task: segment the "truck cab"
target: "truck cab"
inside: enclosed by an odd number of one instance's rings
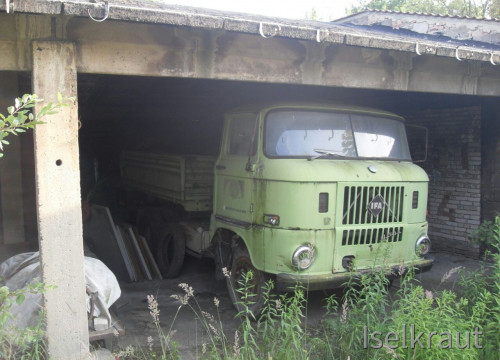
[[[430,248],[426,218],[428,187],[428,177],[420,167],[412,163],[405,130],[404,119],[390,112],[340,105],[291,103],[237,110],[226,115],[220,153],[215,165],[214,196],[210,227],[210,238],[215,240],[218,266],[232,272],[227,284],[234,303],[238,303],[238,292],[230,290],[237,288],[246,271],[252,270],[255,298],[254,309],[258,309],[263,282],[269,275],[275,278],[278,289],[286,290],[301,282],[310,290],[339,287],[357,274],[378,267],[383,267],[389,276],[405,267],[413,267],[423,272],[432,266],[432,260],[424,258]]]

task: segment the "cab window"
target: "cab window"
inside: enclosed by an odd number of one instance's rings
[[[231,122],[229,138],[229,155],[242,156],[255,155],[256,151],[256,140],[252,142],[254,135],[256,123],[256,115],[252,114],[246,114],[244,115],[239,115],[234,117]],[[250,152],[250,147],[252,148]]]

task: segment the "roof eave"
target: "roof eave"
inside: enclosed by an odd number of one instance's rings
[[[429,55],[494,63],[500,63],[500,52],[469,47],[461,47],[451,46],[430,40],[420,41],[383,37],[372,34],[363,34],[334,24],[317,22],[317,26],[308,21],[305,26],[289,24],[285,19],[273,19],[262,17],[262,21],[244,18],[240,13],[233,17],[231,12],[225,12],[226,16],[216,16],[209,14],[184,12],[180,10],[158,9],[151,9],[114,4],[109,4],[107,19],[121,21],[163,24],[215,30],[221,30],[259,35],[265,37],[278,37],[362,47],[415,53],[419,55]],[[21,13],[25,13],[89,17],[89,13],[105,15],[105,3],[77,1],[27,0],[16,0],[9,10]],[[6,3],[0,2],[0,10],[6,10]]]

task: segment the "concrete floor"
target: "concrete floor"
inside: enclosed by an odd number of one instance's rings
[[[126,328],[126,334],[114,340],[114,350],[123,349],[128,345],[139,345],[147,349],[147,337],[152,336],[155,340],[157,346],[157,333],[149,313],[146,295],[154,295],[158,299],[162,328],[166,333],[171,326],[174,332],[173,339],[178,342],[178,347],[183,359],[197,359],[201,354],[201,344],[210,342],[197,317],[200,316],[200,309],[209,313],[216,317],[220,317],[227,335],[231,342],[240,320],[235,319],[236,312],[232,306],[228,297],[224,280],[217,282],[214,278],[214,270],[211,262],[198,260],[188,256],[181,274],[178,278],[160,281],[150,281],[138,283],[121,284],[122,290],[122,296],[116,303],[115,312]],[[455,267],[462,266],[468,271],[473,271],[481,266],[479,261],[447,253],[430,254],[435,258],[434,266],[429,272],[417,275],[420,279],[424,288],[430,290],[452,288],[457,278],[457,273],[441,284],[441,279],[446,272]],[[324,313],[325,297],[332,294],[341,295],[341,291],[331,292],[316,291],[308,293],[307,326],[313,327],[319,324]],[[183,306],[174,320],[180,302],[170,297],[175,294],[184,295],[183,291],[177,284],[186,283],[193,288],[196,301],[191,300],[190,304],[198,310],[197,314],[187,306]],[[220,300],[218,311],[214,303],[214,297]],[[397,279],[393,285],[394,292],[400,284]]]

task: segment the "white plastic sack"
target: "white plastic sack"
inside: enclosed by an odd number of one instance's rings
[[[101,315],[109,319],[110,317],[108,309],[121,296],[121,291],[115,276],[100,260],[94,258],[84,257],[85,273],[87,287],[94,296],[96,300],[96,305],[94,308],[94,316],[97,317]],[[39,252],[32,252],[17,255],[10,258],[0,264],[0,276],[4,281],[6,286],[12,291],[23,288],[27,285],[37,283],[41,281],[41,277],[39,256]],[[14,317],[14,325],[23,328],[36,325],[38,321],[38,313],[43,303],[42,294],[26,294],[25,301],[20,305],[14,304],[10,310]],[[87,312],[90,312],[90,298],[87,294]]]

